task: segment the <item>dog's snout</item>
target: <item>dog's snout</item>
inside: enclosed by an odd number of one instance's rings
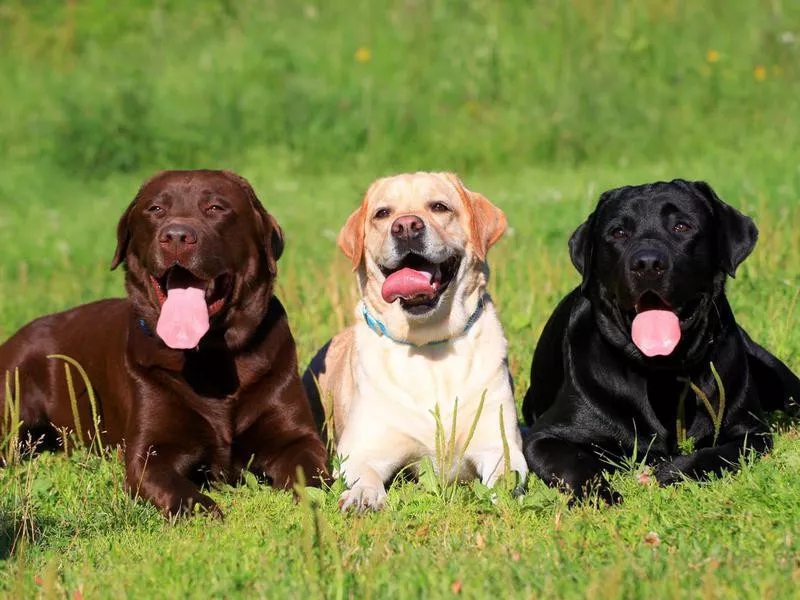
[[[392,223],[391,230],[392,237],[402,240],[409,240],[418,238],[422,234],[426,227],[424,222],[420,217],[413,215],[406,215],[398,218]]]
[[[643,249],[635,252],[631,257],[629,263],[630,272],[640,277],[653,278],[660,278],[668,268],[668,258],[665,253],[655,249]]]
[[[184,245],[197,243],[197,234],[196,230],[187,224],[177,223],[173,223],[166,226],[160,233],[159,240],[161,244],[170,245]]]

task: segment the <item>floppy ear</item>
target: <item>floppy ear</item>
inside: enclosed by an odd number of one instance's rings
[[[571,261],[583,278],[580,290],[585,291],[588,285],[594,247],[593,239],[595,214],[591,213],[585,222],[580,225],[573,233],[568,242]]]
[[[711,204],[717,229],[717,238],[719,266],[729,276],[734,277],[738,266],[749,256],[756,244],[758,237],[758,230],[753,220],[722,201],[708,184],[702,181],[697,181],[690,184],[693,189],[707,199]]]
[[[263,216],[267,231],[265,235],[269,240],[268,263],[270,273],[274,276],[277,272],[277,262],[282,255],[285,247],[285,238],[282,229],[273,216],[265,211]]]
[[[484,195],[466,190],[472,204],[472,232],[478,256],[483,261],[489,249],[503,236],[507,229],[507,219],[503,211],[492,204]]]
[[[223,170],[223,175],[238,185],[246,194],[250,202],[251,206],[259,221],[259,227],[267,257],[269,272],[274,276],[277,272],[277,262],[283,253],[285,245],[285,238],[282,230],[273,216],[265,209],[248,180],[234,172]]]
[[[117,247],[110,267],[113,272],[121,263],[125,262],[127,250],[130,240],[131,235],[130,228],[130,219],[134,209],[142,196],[144,191],[152,181],[162,176],[166,172],[162,170],[156,173],[146,180],[140,187],[136,195],[123,214],[118,223],[117,228]]]
[[[585,266],[590,260],[591,253],[586,251],[589,243],[589,235],[587,231],[590,227],[589,222],[591,219],[591,214],[588,220],[580,225],[572,234],[568,242],[571,261],[580,274],[583,275]]]
[[[130,224],[129,222],[131,214],[137,202],[139,195],[137,194],[136,198],[130,203],[120,219],[117,226],[117,245],[115,253],[109,268],[113,271],[123,262],[124,262],[130,240]]]
[[[484,261],[489,249],[503,236],[507,229],[507,219],[503,211],[492,203],[482,194],[468,190],[463,183],[455,174],[447,173],[446,177],[456,188],[464,203],[470,218],[470,233],[478,258]]]
[[[375,181],[368,189],[359,208],[350,214],[345,224],[340,231],[337,240],[337,244],[343,252],[351,261],[353,271],[358,268],[363,258],[364,250],[364,243],[366,216],[369,197],[377,184]]]

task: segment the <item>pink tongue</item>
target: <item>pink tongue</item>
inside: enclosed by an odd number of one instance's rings
[[[431,283],[432,275],[423,271],[419,271],[409,268],[404,268],[389,275],[384,282],[382,288],[382,297],[387,303],[391,303],[399,298],[408,299],[419,296],[424,296],[430,298],[435,297],[435,291]]]
[[[192,286],[168,288],[167,298],[162,307],[156,330],[160,338],[170,347],[176,349],[188,349],[195,348],[203,336],[209,329],[209,317],[204,288]]]
[[[681,335],[679,319],[673,312],[666,310],[647,310],[636,315],[633,321],[631,335],[635,344],[643,354],[649,357],[660,355],[666,356],[672,353],[680,341]]]

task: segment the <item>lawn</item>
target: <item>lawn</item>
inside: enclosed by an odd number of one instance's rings
[[[589,2],[540,3],[392,2],[385,19],[367,1],[287,8],[290,3],[220,2],[144,2],[112,14],[98,2],[48,2],[33,10],[18,2],[0,3],[0,63],[14,84],[0,89],[4,120],[0,141],[6,159],[0,177],[0,340],[35,316],[122,292],[122,273],[109,271],[117,219],[146,175],[161,167],[219,166],[245,175],[287,233],[277,293],[287,307],[302,366],[333,333],[354,319],[355,287],[347,262],[334,245],[337,232],[374,177],[409,169],[452,169],[506,212],[511,230],[490,253],[492,293],[507,334],[517,399],[522,400],[535,341],[556,301],[579,281],[565,244],[603,190],[619,185],[680,177],[708,180],[724,200],[755,218],[762,234],[755,251],[728,286],[736,317],[751,335],[800,372],[800,151],[796,145],[800,104],[798,48],[785,34],[800,31],[800,11],[758,2],[642,2],[637,9]],[[227,516],[223,522],[197,517],[166,523],[153,507],[127,498],[117,454],[47,455],[0,470],[0,593],[18,597],[392,597],[793,598],[800,587],[800,436],[796,425],[782,423],[771,454],[715,481],[658,488],[636,464],[612,477],[625,499],[621,506],[567,506],[565,498],[533,478],[520,498],[472,484],[443,490],[431,482],[398,482],[391,488],[385,512],[343,517],[336,508],[340,483],[327,493],[310,491],[300,502],[251,480],[210,491]]]

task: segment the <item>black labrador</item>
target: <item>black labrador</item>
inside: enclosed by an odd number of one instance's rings
[[[782,409],[795,412],[800,398],[800,381],[787,366],[755,342],[737,324],[725,294],[725,282],[754,248],[759,233],[752,220],[724,203],[706,183],[676,180],[609,190],[602,195],[594,212],[573,234],[569,243],[571,260],[583,277],[582,284],[561,301],[546,325],[537,346],[531,368],[531,384],[523,404],[523,416],[531,428],[525,439],[525,453],[530,469],[547,482],[580,497],[593,490],[609,502],[620,499],[600,477],[627,458],[645,459],[662,485],[674,482],[684,476],[699,478],[738,465],[739,456],[748,449],[763,454],[773,445],[763,411]]]

